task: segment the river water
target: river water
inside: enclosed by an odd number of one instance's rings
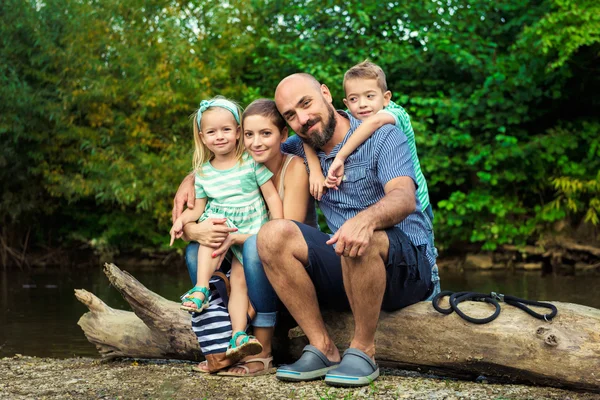
[[[92,269],[52,269],[25,271],[16,270],[0,271],[0,358],[18,353],[31,356],[64,358],[77,356],[98,357],[95,347],[89,343],[76,322],[88,309],[74,297],[74,289],[83,288],[95,294],[113,308],[129,310],[129,306],[109,283],[100,267]],[[457,269],[445,269],[440,272],[443,290],[489,292],[494,291],[532,300],[548,300],[570,302],[600,308],[600,275],[562,276],[548,275],[543,277],[539,271],[463,271]],[[173,268],[153,269],[128,268],[125,264],[118,267],[128,271],[147,287],[168,299],[177,300],[179,296],[190,288],[189,277],[183,265]]]

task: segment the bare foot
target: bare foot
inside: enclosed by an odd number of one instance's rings
[[[195,292],[185,297],[191,297],[196,298],[202,301],[204,300],[205,296],[203,293],[199,292]],[[182,306],[198,309],[197,305],[194,302],[190,301],[184,301],[182,304]]]
[[[341,357],[339,351],[335,344],[330,340],[323,343],[309,343],[322,352],[326,356],[329,361],[336,362],[341,362]]]
[[[202,372],[209,373],[208,364],[206,360],[201,362],[196,366],[192,368],[198,372]]]
[[[230,367],[227,371],[228,372],[239,374],[250,374],[264,370],[264,366],[263,362],[259,361],[248,362],[248,360],[252,360],[258,358],[266,358],[271,357],[271,352],[261,352],[259,354],[247,357],[240,361],[248,368],[248,371],[238,366],[234,366]],[[273,368],[272,361],[268,363],[267,368]]]

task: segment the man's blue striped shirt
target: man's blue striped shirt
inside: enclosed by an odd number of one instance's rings
[[[329,190],[322,198],[319,205],[332,232],[336,232],[345,221],[355,216],[360,212],[381,200],[385,196],[384,187],[390,180],[402,176],[410,176],[417,187],[414,171],[406,136],[400,129],[393,125],[385,125],[379,129],[347,158],[345,165],[344,179],[338,190]],[[416,210],[396,225],[410,238],[414,245],[430,244],[427,232],[432,229],[430,221],[424,214],[419,201],[415,193],[416,205]],[[326,154],[322,151],[317,152],[320,161],[323,174],[326,175],[337,153],[361,123],[361,121],[342,111],[337,112],[350,121],[350,129],[341,143],[334,147],[330,154]],[[282,146],[282,151],[303,157],[306,161],[301,139],[297,136],[292,136]],[[435,265],[435,256],[433,250],[428,245],[427,256],[431,266]]]

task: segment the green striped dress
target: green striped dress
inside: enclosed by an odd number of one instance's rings
[[[388,113],[394,117],[396,121],[395,125],[401,129],[407,137],[410,154],[416,178],[416,182],[418,186],[417,191],[417,197],[421,205],[423,213],[430,206],[430,202],[428,192],[427,183],[421,169],[416,147],[414,131],[410,122],[410,117],[404,108],[391,101],[389,104],[383,111]]]
[[[268,181],[274,174],[263,165],[257,163],[245,152],[242,157],[242,162],[227,170],[217,170],[208,162],[202,165],[202,174],[195,173],[195,195],[196,199],[208,198],[204,213],[200,216],[199,223],[209,218],[226,218],[228,226],[238,228],[238,233],[247,234],[256,234],[262,225],[269,220],[265,202],[259,188]],[[242,263],[242,246],[233,245],[231,249],[238,260]]]

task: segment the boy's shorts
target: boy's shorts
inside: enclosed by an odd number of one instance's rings
[[[386,266],[386,286],[382,306],[383,311],[394,311],[407,306],[426,299],[433,289],[431,278],[431,267],[426,257],[427,245],[415,246],[401,229],[394,227],[386,230],[389,242],[388,259]],[[308,265],[306,269],[315,287],[319,303],[324,308],[343,310],[349,310],[350,308],[344,288],[341,263],[341,257],[336,254],[333,246],[325,244],[331,237],[312,227],[294,221],[299,228],[308,246]],[[365,298],[359,300],[370,301]]]

